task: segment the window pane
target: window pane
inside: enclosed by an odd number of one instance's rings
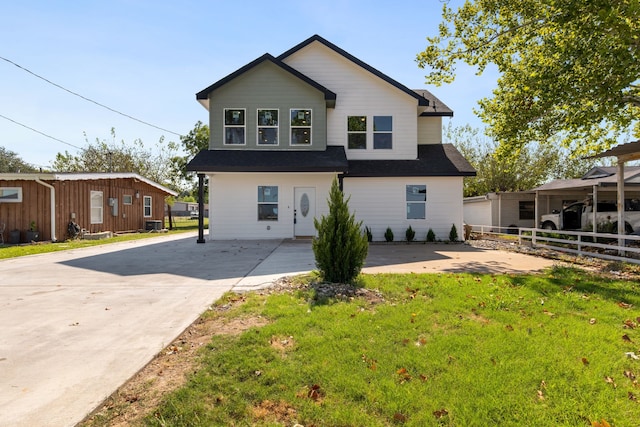
[[[519,201],[519,220],[530,220],[535,219],[535,208],[534,201]]]
[[[382,131],[383,132],[391,132],[392,130],[392,116],[374,116],[373,120],[374,124],[374,132]]]
[[[90,203],[91,213],[90,224],[101,224],[103,221],[103,192],[99,191],[90,191]]]
[[[278,128],[258,128],[258,144],[263,144],[278,145]]]
[[[362,133],[356,133],[352,134],[348,134],[348,148],[351,149],[366,149],[366,134]]]
[[[231,125],[244,126],[245,122],[245,114],[244,110],[234,109],[225,109],[225,125]]]
[[[366,116],[349,116],[348,119],[348,131],[351,132],[358,131],[362,132],[366,132]]]
[[[391,149],[392,147],[392,134],[390,133],[374,133],[374,149]]]
[[[231,128],[225,128],[225,144],[240,144],[240,145],[244,144],[245,139],[244,138],[245,132],[244,128],[237,128],[233,127]]]
[[[425,219],[425,203],[407,203],[407,219]]]
[[[132,203],[132,195],[123,195],[123,204],[126,205],[131,205]]]
[[[258,126],[278,126],[278,110],[258,110]]]
[[[291,126],[311,126],[311,110],[305,110],[291,109]]]
[[[258,203],[267,202],[278,202],[278,186],[258,186]]]
[[[311,143],[311,132],[310,128],[297,128],[291,130],[291,145],[301,144],[308,145]]]
[[[278,220],[278,204],[258,204],[258,220],[269,220],[274,221]]]
[[[406,202],[413,201],[426,201],[426,185],[406,185]]]

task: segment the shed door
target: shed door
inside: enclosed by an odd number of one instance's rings
[[[294,191],[295,206],[294,209],[294,237],[304,237],[315,236],[314,218],[315,218],[315,187],[296,187]]]

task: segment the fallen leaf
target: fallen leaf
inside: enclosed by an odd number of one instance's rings
[[[542,390],[538,390],[537,392],[537,396],[539,400],[545,400],[545,396],[544,398],[543,392]]]
[[[637,379],[636,378],[635,374],[631,371],[627,370],[624,371],[624,376],[628,378],[633,381],[633,380]]]
[[[439,419],[449,414],[447,410],[443,408],[444,409],[434,411],[433,414],[436,418],[437,419]]]
[[[592,325],[596,324],[597,321],[596,318],[591,318],[589,321],[590,324]]]
[[[622,337],[623,340],[627,342],[633,342],[627,334],[624,334]]]
[[[634,352],[626,352],[625,355],[629,358],[636,360],[640,360],[640,356],[639,358]]]
[[[511,325],[506,325],[506,330],[511,331],[515,330],[514,329]]]
[[[307,396],[313,400],[317,400],[321,397],[321,393],[320,386],[316,384],[314,384],[310,389],[307,395]]]
[[[609,376],[605,376],[604,378],[607,383],[612,385],[615,388],[617,388],[617,386],[613,378]]]
[[[602,419],[601,422],[595,421],[591,421],[592,427],[611,427],[609,423],[606,420]]]
[[[624,325],[623,328],[628,329],[634,329],[636,325],[635,324],[632,320],[628,319],[624,321]]]
[[[588,366],[589,364],[589,362],[587,358],[583,357],[582,356],[581,360],[583,364],[583,365]]]
[[[395,413],[393,419],[396,421],[401,422],[405,422],[407,421],[407,417],[404,415],[400,413]]]
[[[628,303],[622,302],[620,302],[619,301],[618,306],[625,309],[629,309],[633,307],[633,305]]]
[[[428,379],[428,377],[422,374],[419,375],[421,376],[419,376],[422,382],[426,382]]]
[[[544,311],[543,309],[543,313],[551,317],[554,317],[555,315],[554,313],[550,312],[549,311],[545,309]]]
[[[637,398],[632,392],[628,392],[628,396],[629,400],[633,401],[637,401]]]

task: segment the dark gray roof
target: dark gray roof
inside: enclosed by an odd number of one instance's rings
[[[335,104],[336,94],[315,81],[286,64],[278,59],[267,53],[213,84],[206,88],[196,94],[196,99],[201,100],[206,100],[211,92],[236,78],[260,64],[266,61],[270,62],[303,81],[323,93],[326,101],[333,101],[333,107]]]
[[[337,46],[318,35],[313,35],[313,36],[302,42],[278,56],[278,60],[283,60],[287,57],[293,54],[316,41],[322,44],[350,61],[354,63],[388,83],[418,100],[418,105],[423,106],[429,106],[429,101],[420,94],[410,89],[388,76],[355,57]]]
[[[476,176],[476,171],[471,165],[452,144],[432,144],[428,145],[418,145],[418,159],[414,160],[349,160],[349,169],[345,177],[389,177],[412,176]]]
[[[442,116],[453,117],[453,111],[438,98],[426,89],[414,89],[414,93],[415,92],[429,101],[429,108],[420,115],[423,116]]]
[[[344,148],[340,146],[328,146],[326,151],[261,150],[244,150],[240,149],[228,150],[201,150],[188,164],[186,170],[200,172],[345,172],[348,166]]]

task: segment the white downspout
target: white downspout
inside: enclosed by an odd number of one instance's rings
[[[49,188],[50,190],[50,196],[51,210],[50,208],[51,238],[52,242],[57,242],[56,233],[56,226],[55,215],[56,211],[55,198],[55,189],[53,186],[42,181],[38,177],[34,180],[39,184]]]

